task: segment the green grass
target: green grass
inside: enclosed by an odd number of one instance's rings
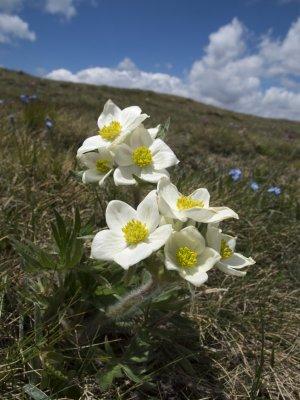
[[[0,220],[0,242],[1,256],[0,281],[0,399],[39,399],[38,388],[53,399],[212,399],[228,400],[249,399],[299,399],[299,361],[296,344],[299,327],[297,316],[299,274],[297,236],[299,232],[298,176],[300,123],[259,118],[222,110],[178,97],[135,90],[126,90],[43,80],[20,73],[0,69],[0,96],[7,101],[0,108],[0,191],[1,197]],[[109,187],[97,197],[94,190],[77,181],[71,172],[76,169],[75,153],[83,139],[95,133],[97,117],[109,97],[121,107],[136,104],[152,117],[147,126],[154,126],[171,116],[171,126],[167,141],[182,162],[172,172],[172,179],[187,193],[198,187],[208,187],[214,205],[227,205],[239,213],[240,220],[224,223],[229,234],[238,234],[240,251],[253,257],[257,263],[250,268],[245,278],[232,278],[213,271],[207,284],[193,293],[190,305],[186,306],[180,318],[188,316],[193,323],[179,328],[177,341],[195,353],[190,365],[198,372],[196,376],[174,356],[176,352],[166,340],[164,349],[160,347],[160,326],[152,332],[152,347],[157,353],[157,359],[148,378],[150,387],[125,370],[113,386],[102,390],[99,385],[104,364],[102,351],[104,338],[99,336],[83,344],[78,336],[83,316],[86,322],[97,306],[96,301],[101,294],[101,269],[94,269],[88,263],[89,247],[85,247],[82,265],[78,271],[80,286],[69,287],[57,281],[58,275],[52,272],[27,272],[24,261],[13,248],[13,243],[30,241],[51,254],[53,247],[51,228],[55,209],[68,221],[72,221],[76,206],[80,211],[83,234],[95,231],[104,224],[103,209],[108,201],[116,197],[131,201],[128,189]],[[243,171],[243,179],[235,184],[229,180],[228,169],[239,166]],[[26,107],[18,100],[21,93],[37,94],[40,100]],[[280,197],[269,195],[265,190],[274,183],[283,189]],[[56,121],[52,132],[45,131],[44,119],[47,115]],[[252,178],[261,184],[261,190],[255,194],[248,188]],[[109,334],[109,341],[120,340],[128,345],[129,335],[124,333],[118,337]],[[171,324],[164,334],[172,336],[177,328]],[[102,272],[113,275],[123,271],[116,270]],[[105,355],[109,354],[109,344],[105,343]],[[29,398],[30,384],[35,386]],[[8,117],[14,114],[14,124]],[[49,316],[42,314],[46,308]]]

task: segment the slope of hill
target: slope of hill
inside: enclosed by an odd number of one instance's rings
[[[0,69],[0,151],[0,194],[1,198],[0,219],[1,278],[0,295],[0,392],[3,399],[28,399],[23,387],[30,382],[54,399],[229,399],[298,399],[299,394],[296,345],[297,333],[297,306],[299,273],[297,269],[298,246],[297,241],[299,210],[297,205],[300,123],[259,118],[222,110],[179,97],[148,92],[44,80],[21,73]],[[45,248],[49,248],[54,207],[65,218],[72,218],[74,207],[78,206],[83,222],[95,230],[104,224],[103,213],[98,204],[94,190],[77,181],[71,171],[77,168],[75,157],[76,150],[84,138],[95,134],[97,117],[108,97],[120,106],[139,105],[151,118],[151,127],[171,117],[171,126],[166,140],[182,162],[171,172],[173,181],[189,194],[196,187],[207,187],[215,204],[226,204],[239,213],[241,220],[225,223],[228,234],[238,233],[240,250],[257,261],[245,278],[232,278],[213,273],[209,283],[195,293],[192,308],[186,311],[197,325],[201,350],[194,365],[200,374],[196,380],[185,371],[179,376],[175,366],[165,369],[164,365],[155,373],[154,386],[144,386],[131,376],[119,379],[118,384],[100,392],[95,375],[102,365],[99,361],[91,366],[87,359],[80,359],[82,349],[76,340],[76,335],[67,325],[57,329],[55,335],[50,334],[52,327],[35,328],[38,320],[37,303],[43,309],[42,297],[51,295],[53,277],[24,272],[23,264],[11,245],[16,240],[30,240]],[[128,200],[127,190],[110,187],[101,193],[102,205],[114,196]],[[239,182],[232,182],[228,175],[229,168],[239,167],[244,175]],[[37,95],[38,99],[26,105],[20,101],[20,94]],[[75,304],[55,305],[62,312],[74,314]],[[268,187],[277,185],[283,192],[278,196],[268,192]],[[45,129],[45,117],[50,117],[54,122],[53,130]],[[253,179],[260,184],[260,189],[255,192],[248,186]],[[91,357],[96,347],[90,347],[87,358]],[[74,349],[73,353],[63,353],[65,348]]]

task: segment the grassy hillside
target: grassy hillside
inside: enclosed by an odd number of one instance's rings
[[[0,114],[0,247],[1,251],[0,288],[0,399],[42,399],[25,394],[24,386],[30,382],[54,399],[226,399],[299,399],[299,362],[296,346],[299,324],[297,318],[299,270],[297,236],[299,232],[298,180],[300,123],[259,118],[222,110],[179,97],[142,91],[49,81],[10,71],[0,69]],[[75,205],[79,208],[83,227],[95,231],[104,225],[103,212],[98,202],[99,193],[77,181],[71,171],[77,170],[75,153],[82,140],[96,133],[96,120],[108,97],[120,106],[139,105],[151,118],[151,127],[171,117],[171,125],[167,141],[182,162],[171,171],[172,179],[185,193],[199,187],[207,187],[215,205],[225,204],[238,212],[241,220],[224,223],[229,234],[239,233],[239,251],[253,257],[257,262],[244,278],[232,278],[212,271],[209,282],[194,293],[192,306],[184,310],[197,327],[195,358],[193,365],[198,373],[197,378],[189,376],[188,371],[177,368],[177,361],[172,359],[172,342],[168,358],[160,362],[151,373],[151,387],[136,381],[131,376],[120,378],[116,385],[106,390],[100,390],[97,376],[104,364],[94,357],[98,350],[97,341],[83,345],[78,341],[77,328],[61,317],[56,325],[42,324],[37,303],[43,309],[43,298],[53,296],[57,315],[68,315],[71,322],[74,314],[85,313],[77,304],[79,299],[56,297],[56,278],[49,273],[27,272],[24,267],[24,261],[14,249],[13,242],[29,240],[45,249],[52,249],[51,224],[54,220],[54,208],[68,221],[73,218]],[[102,206],[114,197],[131,201],[127,189],[109,187],[100,192]],[[240,167],[244,177],[238,182],[232,182],[227,173],[231,167]],[[26,106],[18,98],[24,93],[38,95],[38,100]],[[278,197],[266,191],[272,185],[281,186],[282,194]],[[44,121],[47,116],[55,121],[54,130],[45,129]],[[249,186],[251,179],[260,183],[260,190],[254,193]],[[90,251],[86,247],[86,259]],[[102,277],[96,274],[95,281]]]

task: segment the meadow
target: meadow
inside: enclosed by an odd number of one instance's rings
[[[300,397],[298,340],[299,326],[299,270],[298,266],[299,210],[299,145],[300,123],[245,115],[219,109],[179,97],[137,90],[130,90],[45,80],[17,72],[0,69],[0,181],[0,246],[1,252],[0,287],[0,399],[19,399],[50,400],[59,399],[102,400],[115,399],[268,400],[296,400]],[[107,202],[116,197],[132,203],[132,194],[121,187],[117,188],[109,184],[102,189],[84,185],[77,176],[76,151],[84,139],[96,133],[96,122],[105,102],[110,98],[121,107],[138,104],[151,118],[151,126],[172,118],[166,141],[182,161],[171,172],[172,179],[183,192],[206,186],[217,204],[225,204],[238,212],[240,219],[224,223],[229,234],[238,232],[240,252],[257,260],[244,278],[234,278],[211,271],[209,283],[190,293],[184,284],[178,289],[184,304],[178,304],[177,291],[159,301],[151,312],[145,308],[132,317],[136,325],[122,321],[105,334],[94,328],[100,323],[93,318],[101,303],[120,290],[110,282],[121,281],[119,269],[105,270],[105,265],[89,261],[89,245],[77,237],[93,234],[105,224],[103,211]],[[233,167],[242,170],[242,178],[234,182],[228,173]],[[174,313],[166,313],[164,307],[165,301],[174,302]],[[22,94],[38,96],[26,104],[19,99]],[[88,338],[82,339],[81,326],[90,327]],[[267,190],[273,186],[281,187],[281,192],[278,196]],[[136,284],[133,276],[124,276],[130,288]],[[253,180],[260,185],[256,192],[249,186]],[[53,127],[46,126],[44,121],[53,121]]]

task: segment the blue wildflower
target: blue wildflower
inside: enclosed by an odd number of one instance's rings
[[[235,182],[241,179],[242,175],[242,171],[238,168],[234,168],[229,171],[229,175],[234,182]]]
[[[20,97],[21,102],[24,102],[22,103],[28,104],[29,102],[29,96],[26,94],[21,94]]]
[[[272,193],[277,196],[279,196],[281,193],[281,188],[276,186],[271,186],[267,191],[270,193]]]
[[[250,188],[254,191],[258,191],[260,186],[259,185],[257,182],[253,181],[250,183]]]
[[[54,122],[48,117],[46,117],[45,121],[45,125],[47,129],[52,129],[54,125]]]
[[[29,96],[29,101],[34,101],[38,99],[37,95],[36,94],[32,94],[34,95]]]

